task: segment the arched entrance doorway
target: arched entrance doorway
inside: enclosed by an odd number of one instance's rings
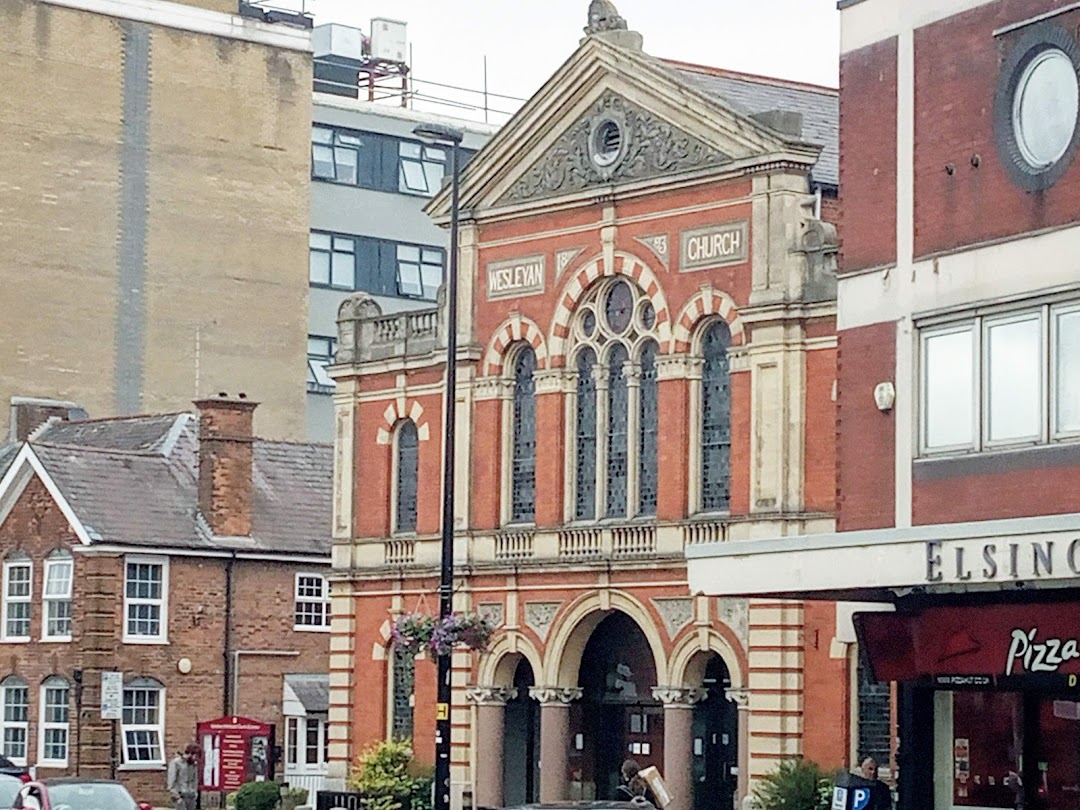
[[[726,694],[731,685],[730,672],[722,657],[712,652],[705,663],[702,686],[707,696],[695,706],[692,726],[693,752],[694,810],[730,810],[738,789],[739,742],[737,706]]]
[[[582,699],[571,707],[571,741],[570,762],[572,798],[607,800],[617,799],[620,765],[626,758],[633,758],[642,766],[663,766],[663,707],[652,697],[652,688],[657,685],[656,668],[650,644],[636,622],[623,612],[612,612],[597,625],[584,648],[577,682],[583,690]]]
[[[537,701],[530,696],[530,688],[536,685],[533,670],[528,660],[520,656],[514,671],[513,686],[517,691],[516,697],[508,701],[505,708],[503,748],[503,790],[505,807],[514,807],[539,801],[539,761],[540,739],[539,707]]]

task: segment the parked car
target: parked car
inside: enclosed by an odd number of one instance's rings
[[[31,779],[27,767],[23,766],[18,766],[6,757],[0,756],[0,774],[8,775],[18,777],[22,782],[27,782]]]
[[[108,780],[69,778],[57,778],[29,782],[21,786],[10,806],[14,810],[152,810],[152,806],[145,802],[137,802],[121,783]]]
[[[0,773],[0,808],[9,808],[12,806],[16,796],[25,783],[23,779],[18,776],[5,773]]]

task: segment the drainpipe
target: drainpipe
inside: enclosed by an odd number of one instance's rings
[[[226,562],[225,573],[225,618],[223,648],[223,716],[227,717],[232,715],[233,699],[233,691],[228,688],[233,679],[232,642],[233,618],[233,583],[234,565],[236,561],[236,553],[235,550]]]
[[[233,707],[238,707],[239,703],[239,660],[241,656],[250,657],[300,657],[300,651],[262,650],[234,650],[232,653],[232,691],[231,698]]]

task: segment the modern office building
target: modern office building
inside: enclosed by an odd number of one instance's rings
[[[336,344],[338,308],[356,290],[372,294],[387,314],[432,306],[443,279],[448,243],[446,231],[436,226],[424,210],[449,170],[448,152],[425,144],[412,133],[419,123],[442,122],[466,131],[462,157],[467,160],[496,131],[493,126],[420,112],[390,103],[373,103],[358,88],[371,49],[359,30],[337,25],[323,25],[314,29],[316,68],[312,137],[308,334],[307,435],[311,441],[333,440],[333,383],[324,370],[332,360]]]
[[[303,275],[308,228],[312,56],[309,17],[267,12],[236,0],[139,0],[6,0],[0,4],[0,73],[5,79],[0,98],[0,347],[0,401],[6,406],[12,397],[38,397],[78,402],[94,417],[182,410],[225,386],[263,402],[256,419],[258,434],[279,440],[304,436],[302,375],[307,287]]]

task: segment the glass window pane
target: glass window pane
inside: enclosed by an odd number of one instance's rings
[[[425,160],[429,161],[442,162],[446,161],[446,150],[439,148],[429,146],[425,148],[424,154]]]
[[[422,269],[422,281],[425,298],[435,299],[442,282],[442,268],[429,265],[424,265]]]
[[[336,165],[336,179],[341,182],[353,184],[357,183],[357,152],[351,148],[346,147],[335,149],[334,153]]]
[[[316,178],[329,179],[334,179],[334,155],[332,150],[329,146],[315,145],[312,151],[312,166],[313,174]]]
[[[399,263],[398,268],[398,290],[400,294],[419,297],[423,295],[423,289],[421,281],[419,265],[404,263]]]
[[[445,171],[443,164],[437,163],[425,162],[424,166],[426,189],[427,194],[433,195],[441,189],[443,179]]]
[[[420,259],[420,250],[417,246],[403,245],[397,245],[397,259],[404,261],[418,262]]]
[[[974,330],[969,328],[962,331],[927,336],[924,343],[924,383],[925,422],[924,431],[926,446],[931,449],[953,446],[969,446],[973,444],[975,382],[974,377]]]
[[[988,395],[988,437],[992,442],[1038,438],[1042,432],[1042,332],[1041,317],[1035,315],[1029,319],[987,323]]]
[[[414,161],[402,159],[401,164],[399,190],[426,194],[429,191],[427,179],[422,162]]]
[[[355,253],[355,243],[352,238],[344,237],[333,237],[333,248],[334,252],[351,253]]]
[[[330,254],[316,251],[312,251],[309,255],[309,282],[313,284],[318,284],[325,285],[330,283]]]
[[[1058,432],[1071,432],[1080,431],[1080,310],[1058,314],[1056,321],[1056,409],[1057,413],[1056,428]]]
[[[361,146],[362,144],[360,136],[343,133],[337,133],[337,143],[355,146]]]
[[[399,146],[399,153],[401,157],[418,158],[422,158],[422,145],[415,142],[401,142]]]
[[[333,130],[320,127],[313,127],[312,132],[312,136],[313,142],[320,143],[331,143],[333,138]]]
[[[443,255],[441,251],[428,249],[424,249],[422,252],[422,258],[425,263],[436,264],[442,267],[443,261]]]
[[[311,232],[309,236],[309,247],[314,248],[328,250],[331,248],[331,236],[328,234]]]
[[[343,287],[352,288],[354,284],[355,262],[353,254],[335,252],[333,256],[331,285],[337,287]]]

